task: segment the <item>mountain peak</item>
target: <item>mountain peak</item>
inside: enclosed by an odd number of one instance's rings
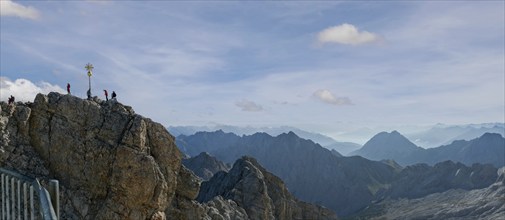
[[[419,148],[409,140],[398,132],[395,130],[389,133],[387,132],[381,132],[377,134],[373,137],[360,149],[350,154],[358,155],[374,160],[390,159],[397,158],[396,156],[401,155],[410,154],[418,150]]]
[[[491,139],[502,138],[504,137],[500,134],[496,133],[491,133],[488,132],[484,133],[481,137],[480,135],[479,139]]]
[[[377,134],[373,137],[366,143],[365,143],[364,147],[368,144],[369,146],[372,142],[373,143],[381,142],[385,144],[391,144],[402,143],[404,146],[409,147],[418,147],[414,144],[404,136],[394,129],[391,133],[385,132],[381,132]]]

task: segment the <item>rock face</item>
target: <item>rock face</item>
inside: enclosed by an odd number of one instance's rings
[[[200,186],[200,179],[182,165],[181,161],[182,155],[176,146],[174,138],[162,125],[134,113],[132,109],[114,100],[104,101],[98,99],[84,100],[74,96],[51,93],[47,95],[38,94],[33,103],[18,103],[10,105],[0,101],[0,166],[19,172],[25,175],[40,178],[43,185],[49,179],[59,179],[60,185],[61,219],[178,219],[250,219],[245,210],[232,200],[216,197],[203,204],[196,201]]]
[[[298,201],[289,193],[284,184],[279,178],[273,175],[260,166],[255,159],[248,157],[243,157],[237,160],[229,173],[222,171],[213,176],[209,181],[203,183],[199,194],[197,200],[201,202],[207,202],[219,196],[235,201],[239,206],[243,207],[251,219],[336,219],[336,215],[331,211],[325,208]]]
[[[1,165],[32,176],[46,177],[58,179],[63,189],[62,195],[63,211],[62,216],[66,218],[93,219],[158,219],[162,217],[176,194],[177,184],[181,167],[181,155],[174,143],[174,139],[161,125],[134,113],[132,109],[113,100],[106,102],[99,100],[83,100],[74,96],[51,93],[47,95],[38,94],[34,103],[20,104],[9,106],[2,102],[2,156]]]
[[[495,183],[486,188],[467,191],[462,189],[451,190],[440,193],[436,193],[417,199],[388,199],[376,204],[370,206],[353,217],[356,219],[466,219],[470,220],[475,219],[491,220],[498,219],[502,219],[505,215],[505,167],[498,171],[499,175]]]
[[[183,159],[182,163],[186,167],[192,171],[198,176],[204,180],[208,180],[216,173],[220,171],[229,171],[230,168],[221,161],[205,152],[202,152],[197,156],[187,159]]]

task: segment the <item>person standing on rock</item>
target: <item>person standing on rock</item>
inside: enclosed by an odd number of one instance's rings
[[[116,99],[116,94],[114,90],[112,94],[112,99],[116,100],[114,99]]]
[[[108,101],[108,94],[107,90],[103,90],[104,92],[105,98],[106,96],[106,101]]]
[[[67,83],[67,94],[71,95],[69,94],[71,94],[70,89],[70,85],[71,84]]]
[[[14,96],[11,95],[8,100],[8,104],[10,105],[14,103],[15,99]]]
[[[87,91],[87,95],[89,101],[91,98],[91,90],[89,89]]]

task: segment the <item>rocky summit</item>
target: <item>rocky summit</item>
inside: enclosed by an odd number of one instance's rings
[[[16,103],[12,106],[0,101],[0,166],[30,176],[42,179],[43,184],[49,179],[56,179],[60,181],[61,219],[260,219],[249,214],[250,207],[241,207],[243,203],[234,201],[225,196],[217,196],[206,199],[203,204],[195,200],[200,190],[200,179],[181,164],[182,155],[176,146],[174,138],[162,125],[135,113],[132,108],[121,104],[115,100],[104,101],[96,98],[86,100],[70,95],[64,95],[57,93],[49,93],[48,95],[38,94],[33,103]],[[325,215],[327,211],[307,205],[305,213]],[[277,216],[274,209],[266,207],[254,207],[260,210],[268,210],[267,216]],[[252,192],[260,188],[246,188],[244,193],[256,194],[264,191]]]

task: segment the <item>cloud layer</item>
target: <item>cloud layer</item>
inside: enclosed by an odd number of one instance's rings
[[[345,23],[337,26],[330,27],[318,33],[318,42],[323,43],[336,43],[350,45],[357,45],[376,42],[380,39],[376,34],[365,31],[359,31],[355,26],[350,24]]]
[[[0,3],[0,15],[3,16],[16,16],[22,18],[29,19],[33,19],[33,20],[37,19],[40,15],[38,11],[35,8],[31,7],[24,6],[20,4],[13,2],[10,0],[1,0]]]
[[[243,111],[254,112],[258,112],[263,110],[263,107],[260,105],[255,103],[255,102],[250,101],[243,99],[245,100],[238,101],[234,104],[238,107]]]
[[[352,104],[351,100],[347,97],[337,97],[334,95],[328,90],[324,89],[320,89],[320,90],[315,91],[313,95],[321,101],[328,104],[337,105],[352,105]]]
[[[16,79],[14,82],[5,77],[0,77],[0,100],[5,101],[12,95],[14,96],[16,101],[22,101],[24,102],[29,101],[33,101],[38,93],[46,94],[53,91],[65,94],[66,92],[61,87],[45,82],[41,82],[36,84],[26,79]]]

